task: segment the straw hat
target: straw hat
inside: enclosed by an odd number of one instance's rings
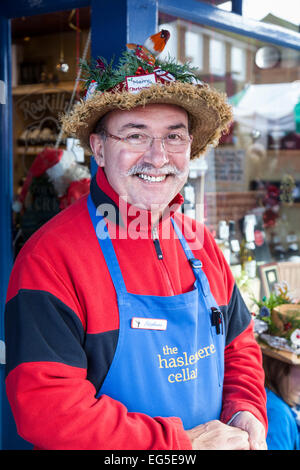
[[[69,114],[62,117],[62,127],[65,134],[74,136],[79,139],[82,146],[91,153],[89,138],[100,118],[110,111],[118,109],[123,110],[129,110],[149,104],[172,104],[177,105],[185,109],[189,116],[190,132],[193,136],[191,151],[191,158],[195,158],[204,153],[209,146],[216,146],[222,134],[226,132],[232,119],[232,110],[226,99],[226,95],[215,90],[204,83],[199,81],[195,74],[195,70],[186,64],[178,64],[172,59],[161,63],[157,58],[169,36],[169,31],[163,30],[146,40],[145,46],[131,44],[126,46],[131,50],[124,51],[117,67],[113,67],[113,60],[110,64],[103,58],[98,58],[96,63],[89,66],[86,62],[82,63],[82,69],[85,74],[86,95],[84,100],[77,103]],[[155,50],[155,41],[160,41],[160,51]]]

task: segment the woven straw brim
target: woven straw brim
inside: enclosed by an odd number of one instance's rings
[[[81,145],[92,154],[89,144],[89,137],[99,119],[110,111],[117,109],[124,110],[130,110],[139,106],[145,106],[149,104],[173,104],[184,108],[189,116],[190,132],[193,136],[191,151],[191,158],[196,158],[205,152],[209,146],[216,146],[222,134],[227,131],[229,124],[232,120],[232,111],[230,106],[226,101],[226,95],[207,86],[189,84],[176,81],[166,85],[156,84],[142,90],[137,95],[124,91],[115,93],[107,92],[102,93],[96,92],[89,98],[76,104],[71,112],[61,118],[63,132],[67,136],[73,136],[80,140]]]

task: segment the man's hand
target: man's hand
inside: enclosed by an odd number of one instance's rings
[[[236,427],[227,425],[217,420],[213,420],[186,431],[191,442],[193,450],[249,450],[249,437],[248,433]]]
[[[233,420],[229,425],[242,429],[248,433],[249,437],[250,450],[267,450],[267,446],[265,436],[265,429],[262,423],[251,413],[247,411],[241,411]]]

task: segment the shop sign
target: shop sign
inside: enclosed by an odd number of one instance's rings
[[[244,184],[245,180],[245,150],[239,149],[224,149],[220,148],[215,150],[215,179],[220,182],[229,183],[237,183]]]
[[[50,114],[55,115],[66,112],[69,104],[70,97],[69,93],[63,92],[61,93],[51,93],[53,94],[46,93],[39,95],[30,95],[31,96],[26,95],[22,100],[18,101],[17,105],[19,110],[23,113],[24,120],[37,121]]]

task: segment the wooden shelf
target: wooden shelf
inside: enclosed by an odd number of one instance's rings
[[[273,160],[277,160],[276,168],[280,175],[282,172],[287,173],[292,171],[295,177],[296,177],[295,173],[300,173],[300,149],[291,149],[289,150],[277,150],[279,151],[272,150],[268,150],[267,157],[269,161],[273,159]]]
[[[31,145],[26,148],[25,146],[17,146],[16,149],[16,155],[25,155],[34,156],[41,152],[47,147],[54,147],[54,144],[47,144],[43,145],[39,145],[35,146]],[[66,146],[64,143],[60,143],[59,149],[64,148],[65,150]],[[86,157],[90,157],[90,153],[86,151],[84,151],[85,158]]]
[[[27,146],[29,147],[22,146],[18,146],[16,150],[16,154],[19,155],[25,155],[23,154],[30,155],[36,155],[44,150],[45,147],[49,147],[51,146],[50,144],[46,144],[44,146],[40,145],[38,146]],[[63,146],[65,147],[62,143],[60,146],[60,149],[62,145]],[[55,143],[54,144],[52,144],[53,147]]]
[[[296,156],[297,152],[300,157],[300,149],[280,149],[278,150],[268,149],[267,152],[268,157],[272,158],[281,157]]]
[[[294,202],[291,204],[282,203],[281,206],[283,209],[296,208],[300,208],[300,202]]]
[[[48,94],[53,93],[72,92],[74,87],[74,81],[69,82],[60,82],[56,85],[50,84],[51,85],[41,84],[36,84],[20,85],[12,88],[12,94],[15,96],[35,94]]]

